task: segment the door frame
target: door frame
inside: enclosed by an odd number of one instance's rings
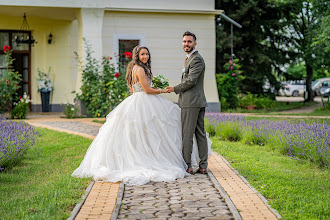
[[[31,86],[31,49],[31,44],[29,44],[28,50],[16,50],[12,50],[12,54],[19,53],[28,54],[28,94],[30,98],[31,99],[32,99]],[[13,49],[13,38],[12,40],[13,33],[21,32],[22,33],[28,33],[29,35],[30,40],[31,38],[31,31],[12,30],[4,29],[0,29],[0,32],[5,32],[9,33],[9,46]],[[4,52],[3,48],[0,48],[0,54],[4,54]],[[31,102],[30,104],[30,109],[31,107]]]

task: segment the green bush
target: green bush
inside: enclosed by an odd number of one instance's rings
[[[247,95],[241,94],[239,100],[239,106],[242,108],[247,108],[247,106],[252,105],[253,105],[258,109],[270,109],[274,107],[275,105],[275,104],[274,100],[270,99],[269,97],[263,96],[259,96],[255,94],[251,94],[249,91]]]
[[[21,119],[25,119],[27,114],[29,111],[29,104],[31,101],[28,95],[27,96],[25,92],[22,98],[21,96],[20,99],[18,103],[14,103],[15,106],[11,112],[11,119],[16,119],[14,118]]]
[[[125,70],[124,66],[129,62],[129,58],[126,55],[126,60],[124,64],[118,62],[118,73],[112,63],[110,63],[111,57],[103,57],[102,61],[99,61],[92,57],[93,52],[91,47],[85,40],[86,55],[86,64],[83,66],[77,54],[77,60],[80,62],[82,70],[82,85],[80,89],[82,93],[75,95],[79,100],[83,101],[87,108],[87,112],[94,117],[104,117],[122,101],[129,95],[129,90],[125,78]]]
[[[224,66],[224,68],[229,70],[225,73],[216,74],[217,87],[219,95],[221,101],[221,105],[222,109],[236,109],[238,106],[238,100],[239,88],[238,90],[239,83],[244,77],[241,75],[242,71],[238,69],[242,68],[241,67],[238,63],[238,59],[234,59],[236,60],[229,60]]]
[[[65,105],[64,112],[66,118],[74,118],[78,117],[78,108],[73,104],[69,104],[69,103]]]

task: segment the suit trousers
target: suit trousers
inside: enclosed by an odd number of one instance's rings
[[[206,133],[204,126],[205,107],[200,108],[198,107],[196,108],[182,108],[181,111],[182,135],[183,145],[182,154],[183,152],[183,157],[188,167],[191,167],[191,158],[193,146],[193,135],[195,134],[197,142],[200,160],[199,167],[205,169],[207,168],[208,150],[207,140]]]

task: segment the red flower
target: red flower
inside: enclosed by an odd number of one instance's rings
[[[4,52],[10,51],[11,49],[11,47],[7,45],[6,44],[3,48]]]
[[[120,76],[120,72],[116,72],[118,73],[114,73],[116,74],[113,76],[118,77]]]
[[[130,59],[131,57],[132,59],[132,53],[130,52],[124,52],[125,57]]]
[[[19,100],[20,99],[23,97],[19,96]]]
[[[109,60],[112,60],[112,57],[109,57]]]

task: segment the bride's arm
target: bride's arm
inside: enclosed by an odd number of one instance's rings
[[[168,89],[162,90],[155,89],[150,87],[148,83],[144,69],[139,67],[136,73],[138,80],[140,83],[142,87],[145,92],[145,93],[149,94],[153,94],[168,93]]]

